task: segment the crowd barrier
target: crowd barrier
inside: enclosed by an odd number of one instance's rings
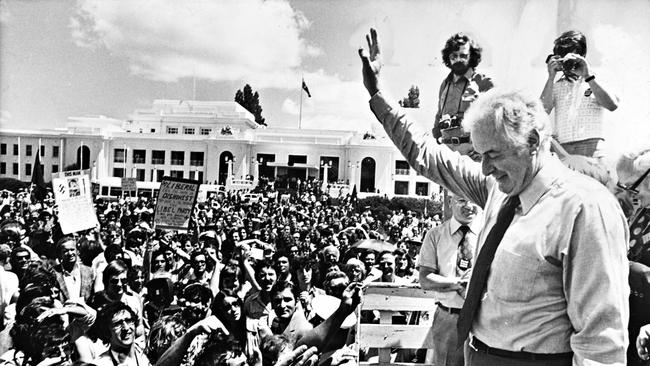
[[[360,323],[360,317],[357,317],[357,340],[359,349],[370,348],[379,348],[378,363],[370,362],[359,362],[361,366],[416,365],[426,365],[433,366],[432,362],[433,336],[431,325],[402,325],[392,324],[392,317],[394,313],[399,311],[422,312],[427,311],[433,315],[436,306],[432,291],[420,289],[419,284],[407,285],[397,285],[390,283],[375,282],[368,285],[364,290],[363,300],[360,307],[360,311],[378,311],[380,315],[380,324],[368,324]],[[396,348],[403,349],[427,349],[425,363],[391,362],[391,350]]]

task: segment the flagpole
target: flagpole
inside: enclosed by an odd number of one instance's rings
[[[80,158],[80,165],[79,169],[82,170],[83,170],[83,141],[80,141],[80,152],[79,150]]]
[[[301,73],[301,84],[299,88],[300,96],[299,118],[299,129],[301,129],[301,125],[302,109],[302,102],[303,96],[302,98],[303,93],[303,89],[304,79],[303,75]]]

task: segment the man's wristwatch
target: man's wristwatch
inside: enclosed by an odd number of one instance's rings
[[[595,75],[593,74],[591,75],[586,77],[584,81],[588,83],[589,82],[590,82],[595,79]]]

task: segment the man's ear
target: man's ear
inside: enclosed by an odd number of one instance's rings
[[[529,133],[527,142],[530,154],[533,155],[537,154],[538,151],[540,146],[540,137],[539,132],[535,129],[534,129]]]

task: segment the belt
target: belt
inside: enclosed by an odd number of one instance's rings
[[[499,349],[490,347],[475,337],[472,337],[469,343],[469,346],[476,351],[487,354],[507,358],[525,360],[555,360],[568,359],[573,357],[573,352],[559,353],[534,353],[521,351],[517,352]]]
[[[469,143],[471,142],[469,134],[465,136],[457,137],[442,138],[438,138],[438,143],[441,144],[446,144],[459,145],[463,143]]]
[[[460,314],[461,309],[459,308],[450,308],[445,306],[438,302],[436,304],[438,307],[439,308],[449,313],[454,314]]]

